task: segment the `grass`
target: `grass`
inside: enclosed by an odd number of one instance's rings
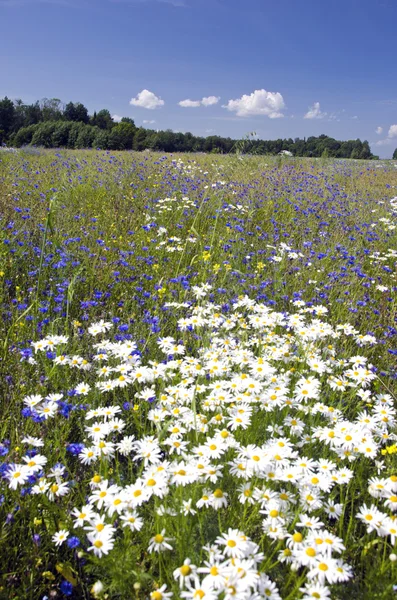
[[[211,598],[392,598],[395,579],[394,495],[397,464],[395,456],[396,338],[396,220],[397,170],[394,163],[229,156],[39,150],[0,154],[0,224],[1,454],[2,497],[0,597],[17,599],[106,597],[119,599]],[[218,588],[207,572],[201,572],[181,589],[173,573],[187,560],[204,569],[207,560],[221,572]],[[318,536],[333,535],[342,552],[324,553],[313,529],[302,522],[310,517],[322,520]],[[121,500],[113,509],[94,497],[105,481],[112,486],[110,500]],[[72,511],[89,504],[96,515],[76,528]],[[156,534],[169,538],[172,549],[149,550]],[[86,532],[103,516],[109,535]],[[145,502],[136,505],[131,485],[143,485]],[[139,531],[122,525],[128,515],[143,522]],[[237,538],[238,556],[222,542],[229,534]],[[23,467],[37,456],[47,458],[40,469]],[[310,470],[295,472],[302,459],[316,461]],[[64,529],[68,538],[57,546],[52,537]],[[100,412],[102,406],[121,410],[110,418]],[[102,320],[110,325],[97,333],[89,327]],[[317,554],[308,561],[302,554],[314,544]],[[328,517],[332,502],[338,506],[337,519]],[[116,380],[107,392],[97,383]],[[94,542],[112,546],[104,555]],[[295,478],[289,481],[285,472],[294,467]],[[326,441],[331,430],[337,442]],[[12,477],[22,471],[20,484]]]

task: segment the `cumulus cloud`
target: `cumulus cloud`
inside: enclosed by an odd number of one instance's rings
[[[201,104],[204,106],[209,106],[214,105],[218,103],[220,99],[220,97],[214,96],[209,96],[207,97],[203,97],[201,101]]]
[[[380,140],[375,144],[378,146],[385,146],[394,144],[397,137],[397,124],[392,124],[394,125],[391,125],[388,131],[388,135],[386,139]],[[379,127],[378,127],[377,131],[378,133],[378,129],[383,129]]]
[[[267,116],[270,118],[279,118],[284,116],[281,111],[285,108],[285,105],[283,97],[279,92],[269,92],[264,89],[255,90],[255,91],[249,95],[244,95],[238,99],[228,101],[227,105],[224,105],[223,107],[241,117],[259,115]]]
[[[375,145],[378,146],[387,146],[392,144],[393,143],[392,139],[388,138],[385,139],[377,141]]]
[[[144,88],[135,98],[130,99],[130,104],[136,106],[147,109],[153,110],[162,106],[165,104],[163,100],[152,92]]]
[[[121,122],[122,117],[118,115],[114,114],[116,115],[112,115],[112,120],[116,122],[117,123]]]
[[[326,112],[322,112],[320,108],[320,104],[319,102],[315,102],[309,109],[307,113],[304,116],[305,119],[320,119],[324,118],[327,114]]]
[[[195,108],[200,106],[201,103],[198,99],[197,101],[195,100],[186,99],[179,102],[179,106],[187,108]]]
[[[380,126],[379,125],[376,129],[376,133],[379,135],[382,134],[383,130],[384,129]]]
[[[397,138],[397,124],[394,124],[390,126],[388,133],[388,138]]]
[[[212,96],[207,96],[209,97],[204,97],[200,100],[192,100],[188,99],[178,102],[179,106],[187,108],[196,108],[202,105],[203,106],[209,106],[214,105],[218,103],[220,99],[220,97]]]

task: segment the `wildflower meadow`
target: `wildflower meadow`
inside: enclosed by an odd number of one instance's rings
[[[0,598],[24,600],[72,599],[199,600],[391,599],[397,596],[397,294],[397,162],[363,161],[234,155],[166,154],[102,151],[27,150],[0,151],[0,367],[1,405],[0,428]]]

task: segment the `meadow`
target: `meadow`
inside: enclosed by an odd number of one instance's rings
[[[0,598],[26,600],[66,598],[229,600],[390,599],[397,594],[397,433],[396,425],[397,361],[397,162],[362,161],[233,155],[166,154],[101,151],[28,150],[0,151],[0,403]]]

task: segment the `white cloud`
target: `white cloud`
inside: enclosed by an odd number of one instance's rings
[[[196,108],[202,105],[203,106],[209,106],[214,105],[218,103],[220,99],[220,97],[212,96],[207,96],[209,97],[204,97],[200,100],[192,100],[188,99],[178,102],[179,106],[187,108]]]
[[[391,125],[388,132],[388,138],[396,138],[397,136],[397,124],[393,124],[395,125]]]
[[[112,115],[112,120],[116,122],[117,123],[121,122],[122,117],[118,115],[114,114],[116,115]]]
[[[327,114],[326,112],[322,112],[320,108],[320,104],[319,102],[315,102],[309,109],[307,113],[304,116],[305,119],[320,119],[324,118]]]
[[[376,133],[379,135],[382,134],[383,130],[384,129],[380,126],[379,125],[376,129]]]
[[[358,116],[356,115],[351,117],[353,120],[358,120]]]
[[[130,99],[130,104],[136,106],[152,110],[162,106],[165,104],[163,100],[152,92],[144,88],[135,98]]]
[[[187,99],[179,102],[179,106],[187,108],[195,108],[200,106],[201,102],[198,100],[199,101]]]
[[[278,92],[267,92],[265,89],[256,90],[249,95],[243,95],[241,98],[233,100],[229,100],[227,105],[222,106],[232,112],[236,112],[237,116],[245,117],[244,116],[260,115],[267,116],[270,118],[279,118],[284,116],[281,112],[285,107],[283,96]]]
[[[386,146],[391,145],[395,143],[395,138],[397,138],[397,124],[392,124],[394,125],[391,125],[388,131],[388,135],[386,139],[380,140],[375,144],[378,146]],[[379,126],[375,132],[379,133],[384,130],[380,127]],[[377,130],[381,130],[380,132]]]
[[[385,139],[377,141],[375,145],[378,146],[387,146],[393,144],[393,143],[392,139],[388,138]]]
[[[153,124],[157,122],[154,120],[143,120],[143,124]]]
[[[220,97],[213,96],[209,96],[207,97],[203,97],[201,101],[201,104],[204,106],[209,106],[214,105],[218,103],[220,99]]]

